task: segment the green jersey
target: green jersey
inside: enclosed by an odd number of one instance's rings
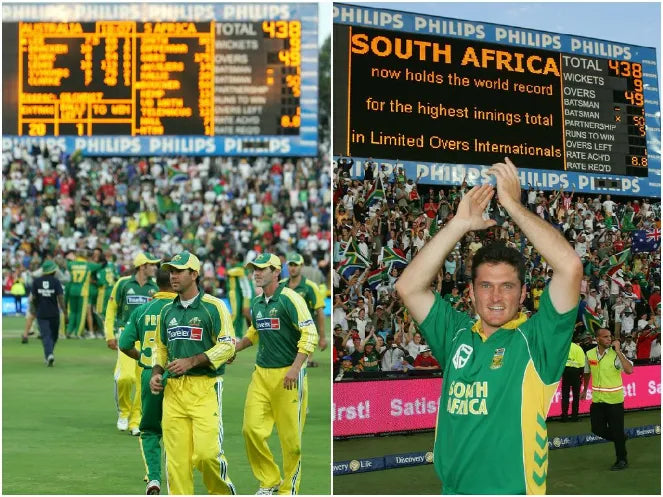
[[[197,366],[187,371],[184,375],[197,376],[218,376],[223,374],[225,369],[225,362],[234,355],[234,340],[235,336],[230,314],[222,301],[201,291],[190,305],[183,307],[179,296],[172,301],[163,306],[157,321],[157,328],[158,352],[156,364],[165,368],[165,364],[176,359],[191,357],[202,353],[206,354],[213,366]]]
[[[231,304],[231,311],[233,320],[241,316],[243,308],[248,308],[252,299],[255,294],[251,280],[248,276],[245,268],[240,265],[236,265],[227,269],[226,276],[228,297]]]
[[[91,274],[101,268],[101,264],[89,262],[83,259],[76,259],[71,261],[67,261],[67,268],[71,275],[71,278],[68,287],[68,295],[85,297],[89,295]]]
[[[158,292],[158,288],[153,279],[149,279],[143,286],[136,280],[135,275],[130,275],[119,279],[113,288],[108,303],[106,310],[105,323],[105,332],[106,340],[114,339],[115,323],[117,322],[119,327],[124,325],[134,309],[152,300],[154,294]]]
[[[541,295],[539,311],[529,320],[522,314],[496,331],[487,339],[483,333],[480,320],[474,325],[468,315],[454,310],[438,294],[428,315],[420,325],[420,330],[442,367],[444,380],[440,400],[434,456],[435,469],[443,484],[443,493],[486,494],[545,494],[547,469],[547,433],[546,418],[551,401],[566,363],[578,307],[561,315],[554,309],[547,290]],[[487,457],[496,458],[489,464],[478,464]]]
[[[312,281],[303,276],[302,276],[298,285],[294,288],[289,287],[290,279],[286,278],[280,281],[280,284],[285,287],[290,288],[299,294],[304,300],[311,315],[314,316],[317,309],[324,307],[324,300],[320,294],[318,286]]]
[[[151,369],[156,362],[157,341],[156,339],[157,323],[158,317],[163,307],[175,298],[177,294],[169,292],[158,292],[154,296],[152,300],[141,305],[134,309],[126,323],[123,331],[120,337],[118,345],[120,349],[128,349],[133,348],[136,341],[140,342],[140,357],[138,362],[141,367],[147,369]]]
[[[298,352],[308,355],[313,351],[318,341],[318,334],[310,313],[304,300],[298,293],[284,286],[279,286],[270,298],[266,299],[264,294],[254,298],[251,306],[252,326],[246,335],[252,343],[258,342],[258,349],[256,361],[257,365],[264,368],[279,368],[289,366],[294,362]]]
[[[96,272],[98,295],[98,299],[96,303],[97,307],[97,312],[105,312],[105,311],[112,289],[119,278],[119,273],[115,265],[110,262]]]

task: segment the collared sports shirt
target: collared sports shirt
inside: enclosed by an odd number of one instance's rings
[[[473,324],[469,316],[455,310],[437,294],[432,309],[419,327],[444,371],[434,452],[435,469],[443,484],[443,493],[482,494],[545,494],[548,456],[546,417],[566,362],[578,308],[560,314],[554,310],[547,288],[541,297],[539,310],[529,321],[523,314],[496,331],[488,338],[483,334],[480,321]]]
[[[247,332],[248,339],[253,343],[258,343],[258,350],[256,360],[257,365],[264,368],[279,368],[289,366],[294,362],[298,352],[309,354],[313,351],[318,341],[318,334],[314,323],[305,301],[296,291],[280,285],[268,300],[263,294],[254,298],[251,306],[252,325]]]
[[[319,288],[315,283],[303,276],[302,276],[299,283],[296,287],[291,289],[298,293],[304,300],[311,315],[313,316],[315,311],[320,308],[324,308],[324,300],[320,293]],[[278,283],[283,286],[289,288],[290,278],[285,278]]]
[[[222,301],[201,291],[192,304],[185,308],[181,304],[179,296],[162,308],[157,321],[157,357],[156,364],[164,368],[167,363],[176,359],[191,357],[204,352],[213,366],[198,366],[187,371],[184,375],[195,376],[218,376],[223,374],[225,369],[225,362],[235,354],[234,340],[235,336],[230,314],[225,305]]]
[[[105,336],[106,340],[110,340],[114,338],[115,324],[117,319],[118,326],[124,326],[129,317],[134,309],[152,300],[153,296],[158,292],[158,287],[153,279],[149,279],[145,284],[141,286],[134,275],[121,277],[114,286],[109,299],[106,311],[105,324]]]
[[[71,276],[68,287],[68,292],[70,296],[88,296],[89,292],[91,273],[95,272],[101,268],[101,264],[97,263],[89,262],[81,258],[75,258],[77,259],[67,261],[67,268]]]
[[[157,325],[158,317],[163,307],[177,297],[177,294],[172,292],[159,292],[154,295],[153,300],[137,307],[131,314],[125,325],[124,329],[119,339],[119,349],[126,349],[133,348],[136,341],[140,342],[140,357],[138,362],[141,367],[147,369],[151,369],[156,362],[157,342]]]

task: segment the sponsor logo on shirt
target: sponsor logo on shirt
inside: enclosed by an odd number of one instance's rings
[[[491,369],[497,369],[502,367],[503,363],[505,349],[503,348],[499,348],[495,350],[495,351],[490,368]]]
[[[167,330],[169,340],[187,340],[202,341],[202,336],[203,330],[201,327],[183,326],[177,326],[173,327],[169,327]]]
[[[313,322],[310,318],[309,320],[301,321],[298,324],[299,328],[301,328],[313,325]]]
[[[598,365],[598,361],[597,360],[589,359],[588,361],[591,366],[596,366]]]
[[[175,317],[174,316],[168,324],[169,327],[177,326],[178,323]]]
[[[256,321],[256,330],[276,330],[280,329],[280,318],[257,318]]]
[[[145,303],[151,301],[152,299],[151,297],[138,295],[127,295],[126,302],[129,305],[137,305]]]
[[[455,369],[460,369],[464,367],[467,363],[473,351],[472,347],[466,344],[461,344],[457,350],[452,360],[452,365],[453,363]]]
[[[188,324],[194,326],[199,326],[201,325],[201,321],[199,317],[195,316],[194,317],[190,319]]]

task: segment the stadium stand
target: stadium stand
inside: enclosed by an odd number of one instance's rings
[[[146,157],[85,158],[78,151],[69,155],[55,148],[17,146],[3,151],[3,302],[7,296],[19,312],[19,301],[23,301],[21,312],[25,312],[27,305],[21,297],[22,287],[30,288],[33,274],[45,257],[53,257],[67,279],[65,260],[79,250],[101,249],[106,260],[115,265],[121,275],[131,269],[132,256],[140,249],[160,257],[166,257],[186,249],[196,254],[201,259],[204,290],[222,298],[226,296],[226,270],[231,253],[241,262],[251,260],[264,250],[284,256],[293,251],[303,254],[313,273],[322,272],[321,280],[329,289],[330,265],[331,180],[327,169],[329,144],[321,142],[319,158]]]
[[[337,381],[418,376],[423,372],[416,366],[418,357],[427,348],[411,318],[392,288],[402,270],[427,241],[452,218],[460,200],[470,187],[465,181],[460,187],[417,185],[416,179],[406,177],[402,168],[390,173],[373,163],[362,180],[350,177],[351,158],[341,158],[335,166],[333,183],[334,221],[333,279],[334,295],[334,374]],[[660,363],[660,203],[659,199],[612,197],[608,195],[578,195],[573,191],[544,192],[530,186],[522,191],[523,203],[562,232],[582,259],[585,273],[575,335],[586,350],[594,345],[593,332],[597,326],[606,326],[628,343],[637,364]],[[527,296],[522,310],[530,315],[537,312],[539,298],[553,272],[510,219],[497,200],[493,199],[485,214],[498,221],[490,230],[468,234],[456,247],[436,280],[434,289],[457,308],[474,315],[468,289],[472,255],[484,244],[500,240],[519,250],[526,259]],[[365,353],[368,342],[375,342],[375,352]],[[433,374],[434,369],[427,369],[422,374]]]

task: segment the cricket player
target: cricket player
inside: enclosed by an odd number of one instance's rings
[[[100,264],[87,261],[87,249],[78,249],[76,257],[72,260],[67,261],[67,268],[71,276],[68,287],[67,304],[69,321],[66,327],[66,334],[68,338],[83,336],[88,313],[90,285],[91,273],[101,268]]]
[[[259,482],[258,494],[297,494],[301,479],[301,439],[306,416],[308,392],[306,374],[306,360],[318,342],[318,335],[310,313],[303,298],[294,290],[279,284],[281,261],[276,255],[266,253],[260,255],[246,266],[253,268],[255,285],[263,293],[253,299],[251,310],[252,324],[247,333],[236,345],[237,352],[258,342],[256,364],[245,402],[243,429],[247,454],[254,475]],[[277,429],[283,456],[283,479],[267,443],[275,423]]]
[[[140,424],[140,436],[139,440],[141,452],[146,467],[147,479],[146,495],[160,494],[161,476],[161,446],[162,430],[161,425],[163,392],[156,395],[151,394],[149,383],[152,373],[152,367],[156,364],[157,342],[156,338],[158,317],[163,307],[171,302],[177,295],[171,287],[169,272],[161,268],[157,270],[156,280],[159,290],[154,296],[152,300],[141,305],[132,312],[119,339],[119,347],[122,352],[136,361],[142,369],[141,378],[141,400],[142,414]],[[134,343],[140,343],[140,347],[136,348]]]
[[[447,256],[468,232],[485,229],[495,225],[495,221],[484,218],[484,212],[494,193],[491,185],[476,186],[463,197],[452,220],[426,244],[406,268],[395,287],[444,371],[444,387],[441,395],[434,454],[435,469],[443,484],[443,493],[474,494],[545,494],[548,458],[546,417],[566,362],[576,317],[583,269],[577,254],[561,234],[545,221],[525,208],[520,201],[520,182],[516,168],[510,160],[490,167],[488,174],[496,177],[499,201],[535,248],[554,270],[554,276],[541,297],[538,311],[530,320],[518,310],[526,295],[524,260],[519,252],[497,241],[479,249],[473,258],[470,295],[479,318],[474,324],[470,316],[454,309],[430,288]],[[488,464],[481,464],[488,454],[498,455]]]
[[[234,334],[230,314],[222,301],[203,292],[199,287],[200,262],[194,254],[183,251],[161,266],[170,272],[171,286],[178,296],[162,308],[157,323],[157,360],[152,369],[150,388],[153,393],[164,392],[162,424],[169,494],[194,494],[193,467],[201,471],[206,488],[210,494],[237,494],[236,490],[228,474],[228,464],[223,449],[222,396],[225,362],[234,355]]]
[[[302,275],[302,266],[304,263],[304,259],[299,253],[292,253],[287,256],[286,262],[288,266],[289,277],[280,281],[280,283],[297,292],[305,301],[311,316],[315,317],[319,339],[318,345],[321,351],[325,350],[327,346],[326,337],[324,327],[324,297],[319,288],[314,282]],[[318,365],[313,362],[313,353],[308,358],[307,367],[314,367]]]
[[[97,298],[95,304],[95,314],[100,317],[103,324],[105,321],[105,317],[108,306],[108,302],[113,288],[120,276],[115,263],[111,260],[104,258],[105,264],[96,272],[97,288]]]
[[[117,340],[121,335],[125,324],[134,309],[141,305],[151,301],[158,288],[153,278],[157,265],[161,260],[143,252],[139,252],[133,260],[134,270],[132,275],[120,278],[113,288],[106,311],[105,322],[105,337],[109,348],[118,351],[118,356],[114,373],[115,385],[115,396],[118,413],[117,429],[121,431],[129,430],[132,435],[136,436],[140,434],[139,426],[141,414],[140,393],[141,381],[141,369],[136,362],[118,350]],[[134,385],[136,390],[133,400],[131,396]]]
[[[226,277],[228,293],[228,298],[230,303],[231,309],[230,309],[233,322],[233,327],[237,337],[242,338],[246,325],[251,320],[250,311],[250,306],[254,293],[252,282],[248,276],[246,270],[239,261],[235,254],[231,254],[229,257],[230,264],[226,272]]]

